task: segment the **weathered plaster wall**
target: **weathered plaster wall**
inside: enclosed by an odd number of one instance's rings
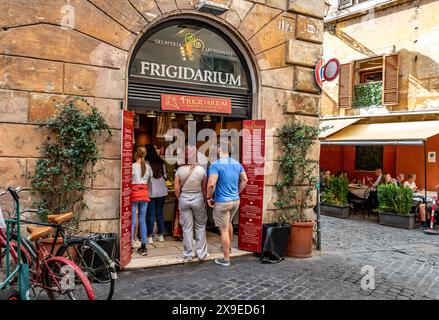
[[[152,22],[156,22],[165,16],[186,12],[195,13],[197,1],[193,0],[20,0],[2,0],[0,7],[0,186],[18,185],[29,186],[29,180],[24,176],[31,173],[40,155],[37,148],[46,137],[42,130],[37,130],[36,121],[50,117],[53,112],[53,103],[71,95],[84,97],[105,115],[114,132],[111,142],[101,142],[101,158],[97,166],[105,169],[91,183],[92,190],[85,196],[89,208],[80,215],[84,224],[97,232],[118,231],[119,225],[120,141],[120,105],[126,98],[126,87],[128,59],[136,41]],[[301,120],[318,125],[319,91],[313,78],[313,65],[321,57],[323,37],[323,20],[324,1],[289,0],[217,0],[229,5],[229,10],[219,17],[208,16],[226,25],[248,43],[257,66],[259,79],[258,117],[266,119],[268,128],[277,128],[288,120]],[[275,197],[273,186],[278,173],[275,157],[267,156],[268,167],[273,166],[275,171],[266,177],[265,206],[267,210],[266,221],[271,218],[272,201]],[[291,30],[279,30],[278,26],[281,19],[291,23]],[[318,159],[319,149],[317,144],[309,158]],[[279,146],[267,146],[267,154],[271,155],[269,148],[279,151]],[[30,206],[29,194],[23,198],[25,206]]]
[[[379,11],[372,11],[363,16],[349,20],[336,23],[336,34],[332,35],[325,30],[324,37],[324,59],[335,57],[344,62],[365,58],[372,55],[380,55],[400,51],[400,82],[399,105],[390,107],[389,110],[404,110],[425,109],[439,106],[439,53],[437,49],[439,45],[439,18],[437,14],[439,10],[439,2],[430,0],[416,0]],[[327,115],[339,115],[338,102],[338,80],[324,83],[322,98],[322,114]]]

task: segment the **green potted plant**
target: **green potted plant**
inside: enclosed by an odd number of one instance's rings
[[[349,215],[349,208],[347,196],[348,194],[348,188],[349,182],[347,178],[343,176],[332,176],[325,181],[325,185],[321,195],[321,213],[325,215],[332,216],[340,218],[347,218]]]
[[[413,193],[411,189],[407,187],[402,187],[392,184],[385,185],[383,184],[378,186],[377,191],[378,193],[379,205],[378,209],[379,213],[379,224],[384,225],[409,229],[414,228],[415,220],[415,216],[411,212],[413,205]]]
[[[316,185],[318,181],[317,173],[317,160],[310,159],[309,155],[312,147],[318,138],[319,128],[302,123],[287,123],[279,130],[279,138],[282,148],[282,153],[278,160],[280,163],[280,175],[275,187],[278,195],[277,201],[273,204],[278,207],[280,212],[279,219],[291,225],[291,232],[288,242],[287,256],[302,258],[310,257],[312,254],[312,245],[314,221],[313,200],[316,193]]]
[[[37,196],[32,206],[37,207],[40,218],[45,221],[48,214],[55,214],[69,212],[78,213],[85,208],[84,195],[90,188],[88,181],[96,176],[98,172],[95,168],[98,159],[99,151],[97,139],[101,136],[111,137],[111,131],[103,115],[94,107],[89,104],[85,99],[77,97],[68,97],[65,101],[56,104],[53,116],[43,121],[39,124],[41,128],[45,128],[50,132],[50,136],[39,148],[42,157],[37,160],[35,170],[32,176],[32,193]],[[79,224],[77,215],[73,220],[74,224]]]

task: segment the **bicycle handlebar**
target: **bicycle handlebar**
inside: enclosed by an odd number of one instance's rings
[[[3,196],[7,194],[10,189],[17,194],[23,191],[28,191],[32,190],[30,188],[26,188],[16,187],[15,190],[10,187],[8,187],[6,192],[5,190],[1,191],[0,192],[0,196]]]
[[[14,199],[14,200],[17,204],[19,201],[19,197],[17,192],[10,187],[7,188],[9,189],[7,189]],[[19,193],[22,190],[18,190]]]

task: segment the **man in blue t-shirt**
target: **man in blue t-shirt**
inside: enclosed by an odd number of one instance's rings
[[[229,140],[226,146],[218,145],[218,151],[219,159],[211,164],[208,172],[209,176],[207,190],[207,197],[208,205],[213,208],[213,217],[216,225],[220,230],[221,235],[222,247],[224,258],[220,259],[215,259],[215,263],[224,266],[230,266],[230,262],[229,255],[231,247],[231,242],[233,238],[233,219],[239,208],[240,200],[240,194],[247,184],[248,178],[241,164],[229,156],[229,149],[232,153],[232,147]]]

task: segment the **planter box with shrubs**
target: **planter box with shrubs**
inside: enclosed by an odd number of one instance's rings
[[[340,176],[333,176],[326,180],[324,188],[321,195],[321,207],[320,205],[321,214],[334,217],[343,218],[347,218],[349,215],[349,207],[347,199],[348,189],[348,185],[349,183],[347,178]]]
[[[402,187],[392,184],[380,185],[377,190],[378,191],[379,207],[378,206],[379,214],[379,224],[389,226],[410,229],[414,228],[415,220],[414,216],[411,212],[413,205],[413,193],[411,189],[407,187]]]

